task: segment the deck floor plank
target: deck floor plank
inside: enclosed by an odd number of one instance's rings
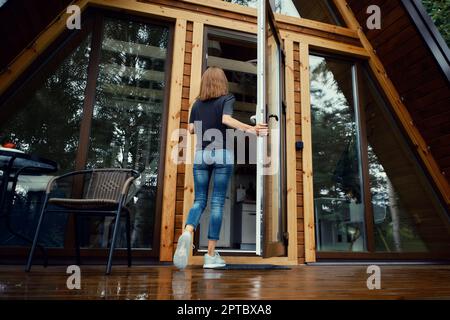
[[[23,272],[23,266],[0,266],[0,299],[159,299],[207,299],[211,300],[242,299],[294,300],[313,299],[450,299],[450,265],[423,265],[389,266],[381,265],[381,290],[368,290],[366,283],[368,277],[367,266],[347,266],[295,266],[288,270],[204,270],[199,267],[193,267],[180,271],[171,266],[136,266],[129,268],[122,266],[114,266],[111,276],[104,276],[104,266],[81,266],[81,290],[68,290],[66,284],[68,276],[65,267],[48,267],[34,266],[30,273]]]

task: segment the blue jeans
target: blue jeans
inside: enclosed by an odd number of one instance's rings
[[[191,225],[196,229],[199,223],[201,216],[207,205],[209,184],[212,176],[213,182],[213,190],[211,202],[211,206],[208,236],[208,240],[219,240],[219,236],[222,222],[223,211],[228,185],[233,169],[233,160],[230,152],[224,149],[216,150],[200,150],[196,151],[193,169],[195,196],[194,203],[189,213],[186,225]]]

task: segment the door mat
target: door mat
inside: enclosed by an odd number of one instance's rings
[[[291,270],[291,268],[285,266],[266,264],[228,264],[224,267],[218,268],[214,268],[214,270]]]

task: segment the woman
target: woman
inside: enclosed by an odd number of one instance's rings
[[[204,73],[201,80],[200,93],[192,108],[189,121],[189,133],[198,135],[193,169],[195,196],[194,204],[190,210],[184,231],[178,240],[177,248],[174,255],[174,264],[179,268],[185,268],[188,262],[189,251],[192,243],[193,233],[199,223],[202,214],[207,205],[209,183],[212,176],[213,182],[213,189],[208,236],[208,251],[204,256],[204,268],[216,268],[225,266],[225,262],[215,250],[219,235],[222,221],[223,211],[228,185],[233,169],[232,153],[226,147],[226,131],[227,127],[262,136],[268,133],[267,124],[259,124],[255,126],[251,126],[236,120],[232,116],[235,97],[228,93],[228,82],[223,70],[217,67],[210,67]]]

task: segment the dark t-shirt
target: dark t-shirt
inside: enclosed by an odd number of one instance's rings
[[[190,116],[189,123],[194,123],[197,140],[196,150],[203,150],[207,147],[210,149],[226,149],[226,130],[228,127],[222,123],[222,115],[232,115],[234,106],[235,98],[231,93],[230,94],[216,98],[210,99],[204,101],[197,99],[192,108]]]

